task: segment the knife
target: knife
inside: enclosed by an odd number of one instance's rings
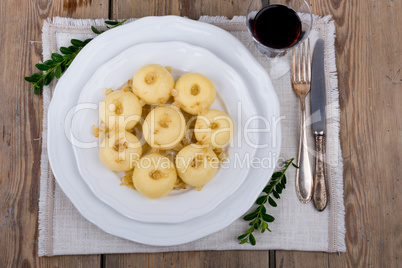
[[[314,180],[313,200],[315,208],[319,211],[323,211],[326,207],[328,202],[328,194],[326,184],[325,155],[325,137],[326,115],[326,93],[325,80],[324,57],[324,40],[319,39],[316,44],[314,49],[312,63],[312,76],[310,97],[311,99],[312,129],[314,134],[315,144],[315,168],[313,180]]]

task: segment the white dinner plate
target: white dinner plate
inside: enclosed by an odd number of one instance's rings
[[[173,191],[167,196],[157,200],[148,198],[129,188],[120,186],[122,174],[108,169],[102,162],[99,156],[98,138],[94,137],[92,133],[92,125],[99,125],[99,104],[105,96],[101,90],[105,88],[117,89],[128,80],[132,78],[134,73],[147,64],[157,64],[174,67],[172,74],[176,81],[181,74],[191,72],[198,72],[210,78],[214,83],[217,93],[217,97],[211,108],[227,112],[234,122],[235,128],[245,124],[245,119],[250,118],[257,113],[246,85],[234,69],[207,50],[203,48],[180,42],[160,42],[139,44],[124,51],[100,67],[83,87],[72,123],[72,139],[74,151],[81,176],[96,196],[119,212],[128,217],[139,221],[159,223],[179,223],[206,214],[228,197],[240,186],[250,170],[234,164],[236,155],[248,155],[254,157],[256,149],[246,143],[244,136],[235,131],[233,140],[228,149],[228,160],[209,183],[205,185],[201,191],[196,191],[192,186],[185,190]],[[237,110],[239,99],[247,109]],[[253,140],[257,141],[259,136],[254,133]]]
[[[81,51],[58,83],[49,108],[48,117],[48,153],[53,172],[59,185],[80,213],[87,219],[106,232],[124,238],[144,244],[160,246],[177,245],[193,241],[223,229],[242,215],[250,208],[273,173],[275,162],[266,168],[251,168],[247,178],[238,190],[209,213],[198,218],[175,224],[163,224],[139,222],[124,216],[101,201],[95,196],[80,176],[70,141],[71,119],[81,91],[89,79],[99,67],[126,49],[141,43],[179,41],[202,47],[210,51],[236,70],[246,84],[257,112],[265,118],[262,123],[268,130],[259,135],[260,143],[268,145],[256,151],[255,156],[261,159],[268,156],[277,160],[280,151],[281,135],[280,124],[276,122],[280,116],[278,99],[275,93],[271,82],[266,72],[253,57],[244,45],[231,34],[215,26],[175,16],[147,17],[106,32],[94,39]]]

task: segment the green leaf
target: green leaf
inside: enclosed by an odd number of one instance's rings
[[[257,222],[255,222],[253,226],[254,226],[255,229],[258,229],[259,227],[259,223]]]
[[[281,181],[282,181],[283,184],[286,184],[287,182],[286,176],[284,175]]]
[[[105,24],[112,25],[116,25],[120,22],[116,21],[105,21]]]
[[[292,166],[298,169],[300,167],[298,166],[292,162]]]
[[[43,75],[44,77],[44,74],[42,73],[34,73],[31,77],[40,79],[40,77],[41,79]]]
[[[71,54],[72,52],[69,48],[65,47],[60,47],[60,52],[62,52],[64,54]]]
[[[241,240],[244,238],[249,234],[246,233],[242,235],[241,235],[236,239]]]
[[[276,199],[280,199],[280,196],[275,190],[271,192],[273,193],[273,194]]]
[[[258,221],[254,223],[254,229],[256,229],[256,230],[260,227],[261,221],[259,218]]]
[[[256,243],[255,236],[254,238],[253,234],[250,234],[249,239],[252,246],[253,244],[253,247]]]
[[[255,212],[248,214],[242,218],[246,221],[248,221],[252,220],[257,217],[258,213],[256,210]]]
[[[256,202],[259,206],[260,205],[266,202],[265,201],[265,200],[267,196],[265,195],[261,196],[256,200]]]
[[[264,221],[268,222],[272,222],[276,219],[274,217],[268,214],[263,214],[262,217]]]
[[[96,34],[101,34],[101,32],[93,26],[91,26],[91,30]]]
[[[58,80],[61,76],[62,71],[61,66],[58,66],[55,71],[55,75]]]
[[[261,214],[266,214],[266,210],[265,206],[262,206],[261,209]]]
[[[52,53],[51,58],[56,62],[62,62],[63,60],[63,56],[57,53]]]
[[[270,197],[269,197],[268,201],[271,206],[273,207],[277,207],[277,205],[275,201]]]
[[[282,188],[280,184],[277,184],[275,188],[275,189],[280,195],[282,192]]]
[[[43,75],[41,74],[38,75],[38,73],[37,73],[33,74],[33,75],[29,77],[25,77],[25,80],[28,82],[34,83],[39,81]]]
[[[244,244],[248,242],[248,238],[247,238],[243,239],[243,240],[238,243],[240,244]]]
[[[66,62],[64,62],[59,66],[61,66],[62,74],[66,69]]]
[[[34,94],[39,94],[41,89],[39,86],[35,86],[34,90]]]
[[[38,81],[39,80],[34,79],[31,77],[24,77],[25,81],[32,83],[34,83]]]
[[[91,38],[89,39],[84,40],[84,44],[86,45],[87,44],[94,39]]]
[[[67,54],[62,57],[66,60],[70,60],[74,59],[74,56],[71,54]]]
[[[79,47],[72,45],[73,46],[69,46],[68,49],[74,53],[75,52],[79,50]]]
[[[267,186],[263,189],[263,192],[268,193],[266,194],[270,193],[270,192],[272,188],[273,187],[269,185]]]
[[[44,80],[44,85],[49,85],[53,79],[54,78],[54,74],[55,73],[51,72],[47,74]]]
[[[277,178],[281,177],[282,173],[283,172],[275,172],[274,174],[273,172],[272,178]]]
[[[71,44],[77,47],[83,47],[85,44],[83,41],[76,39],[71,39]]]
[[[53,67],[57,65],[58,64],[54,61],[52,60],[48,60],[43,63],[43,64],[47,65],[52,68]]]
[[[37,64],[35,65],[39,70],[44,71],[46,71],[50,69],[52,67],[47,66],[49,65],[43,64]]]

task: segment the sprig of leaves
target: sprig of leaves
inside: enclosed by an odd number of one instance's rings
[[[121,21],[120,22],[116,20],[117,21],[105,21],[106,27],[107,29],[111,29],[119,26],[125,23],[127,21],[126,19]],[[99,30],[93,26],[91,26],[91,30],[96,34],[100,34],[106,31],[104,30]]]
[[[59,79],[64,72],[71,64],[77,55],[82,49],[85,45],[86,46],[93,38],[82,41],[77,39],[72,39],[69,47],[60,47],[60,53],[52,53],[51,58],[45,62],[36,64],[36,68],[43,72],[35,73],[28,77],[24,77],[26,81],[32,83],[31,89],[33,89],[35,94],[39,94],[43,89],[43,87],[50,84],[54,78]],[[114,28],[123,24],[126,20],[119,21],[105,21],[106,27],[110,29]],[[91,28],[94,33],[99,34],[103,33],[105,31],[101,31],[92,26]]]
[[[280,195],[286,187],[286,178],[285,173],[289,166],[292,165],[297,168],[298,168],[293,162],[294,158],[283,162],[284,165],[281,171],[276,172],[272,175],[271,179],[268,184],[263,190],[264,194],[259,197],[255,202],[258,206],[254,211],[244,216],[243,219],[246,221],[251,221],[249,224],[250,228],[243,234],[238,237],[238,240],[240,240],[239,244],[249,243],[254,246],[256,242],[253,232],[261,229],[261,233],[264,233],[267,229],[270,233],[271,231],[267,225],[275,220],[273,216],[267,213],[265,205],[268,202],[269,205],[273,207],[277,207],[277,204],[274,199],[280,199]],[[271,197],[271,193],[272,194],[274,198]]]

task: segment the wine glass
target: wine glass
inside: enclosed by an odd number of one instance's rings
[[[290,50],[296,47],[304,41],[310,33],[313,23],[313,18],[309,4],[304,0],[253,0],[250,5],[247,12],[246,19],[247,27],[260,53],[267,55],[269,57],[275,58],[283,56]]]

